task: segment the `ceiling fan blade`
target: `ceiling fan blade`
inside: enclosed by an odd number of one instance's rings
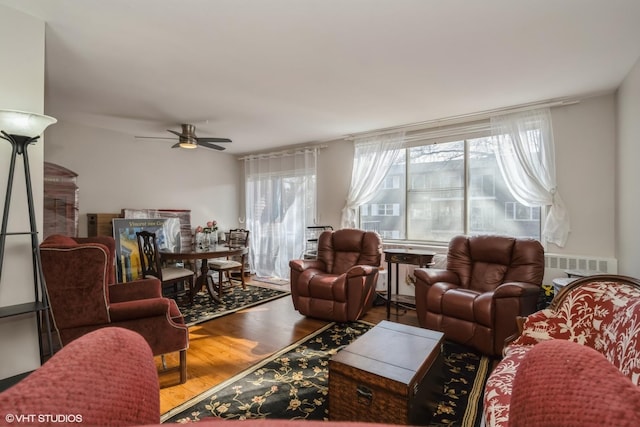
[[[198,139],[198,145],[207,148],[214,149],[220,151],[226,150],[224,149],[226,148],[215,144],[209,143],[211,142],[202,141],[202,139]]]
[[[180,147],[180,143],[179,142],[171,146],[171,148],[178,148]]]
[[[231,139],[225,138],[205,137],[198,137],[196,138],[199,143],[203,142],[207,143],[228,143],[232,142]]]
[[[184,137],[184,135],[178,132],[173,130],[167,129],[167,131],[174,134],[179,137]]]
[[[146,136],[134,136],[135,139],[152,139],[171,140],[175,140],[175,138],[173,137],[164,137]]]

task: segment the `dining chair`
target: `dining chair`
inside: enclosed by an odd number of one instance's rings
[[[225,283],[225,276],[229,287],[233,286],[232,280],[238,280],[232,277],[232,272],[239,272],[239,281],[244,289],[246,289],[245,274],[244,270],[247,251],[245,250],[241,256],[221,258],[209,260],[208,265],[210,270],[218,273],[218,295],[221,299],[223,291],[223,283]],[[227,235],[227,240],[225,245],[231,248],[248,248],[249,238],[249,230],[241,229],[231,229]]]
[[[136,232],[136,236],[138,245],[141,269],[143,278],[154,277],[160,280],[164,290],[165,286],[173,285],[175,294],[178,292],[178,283],[188,283],[188,290],[190,295],[194,285],[195,272],[187,268],[172,266],[163,267],[159,251],[156,234],[154,232],[144,231]]]

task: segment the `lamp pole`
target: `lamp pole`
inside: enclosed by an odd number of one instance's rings
[[[0,281],[2,272],[2,265],[7,234],[7,230],[15,167],[18,155],[22,155],[23,158],[29,217],[32,247],[38,248],[37,233],[37,227],[35,219],[35,212],[33,200],[33,196],[27,148],[28,145],[38,140],[39,136],[33,137],[29,137],[18,135],[11,135],[1,130],[1,138],[10,142],[12,146],[12,151],[10,159],[9,170],[3,213],[3,219],[0,231]],[[38,255],[34,257],[34,280],[37,280],[36,271],[41,270],[37,264],[36,258],[39,259],[39,250],[34,250]],[[9,233],[12,234],[22,234],[20,233]]]
[[[44,363],[44,353],[42,345],[42,321],[44,317],[50,355],[53,355],[53,348],[47,291],[42,266],[39,245],[36,219],[27,146],[37,141],[46,127],[56,122],[54,118],[37,114],[11,110],[0,110],[0,138],[8,141],[12,146],[3,213],[2,224],[0,228],[0,284],[2,275],[6,241],[7,235],[30,235],[31,243],[34,290],[34,299],[32,303],[4,307],[0,308],[3,317],[25,314],[31,312],[36,312],[38,338],[40,345],[40,355],[41,363]],[[23,157],[23,161],[28,209],[30,228],[29,232],[7,232],[11,199],[17,159],[19,155]]]

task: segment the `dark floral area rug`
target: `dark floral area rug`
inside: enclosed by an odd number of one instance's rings
[[[193,304],[190,302],[188,296],[184,295],[179,296],[176,301],[187,325],[191,326],[247,308],[267,302],[290,294],[290,292],[286,291],[251,285],[247,285],[245,290],[240,286],[234,286],[231,291],[223,294],[222,304],[212,300],[208,293],[204,292],[199,292],[194,298]]]
[[[485,385],[493,364],[493,359],[481,355],[466,347],[449,341],[445,341],[443,352],[444,372],[443,392],[438,401],[436,410],[429,426],[470,427],[480,427],[482,418],[482,403]]]
[[[163,415],[162,422],[189,423],[212,417],[219,419],[288,419],[329,420],[328,362],[332,355],[367,331],[372,325],[363,322],[333,323],[280,352],[262,363],[213,388]],[[490,360],[460,346],[446,342],[444,348],[444,370],[443,391],[439,399],[430,425],[471,427],[480,425],[482,393],[489,371]]]

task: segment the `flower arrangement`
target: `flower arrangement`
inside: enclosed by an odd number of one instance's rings
[[[214,232],[218,230],[217,221],[214,220],[212,221],[207,222],[205,227],[200,226],[196,227],[195,232],[198,233],[210,233]]]
[[[216,233],[218,229],[217,221],[213,220],[206,223],[205,227],[200,226],[196,227],[195,231],[196,237],[196,243],[199,247],[204,248],[208,248],[211,244],[215,244],[217,241],[217,237]]]

